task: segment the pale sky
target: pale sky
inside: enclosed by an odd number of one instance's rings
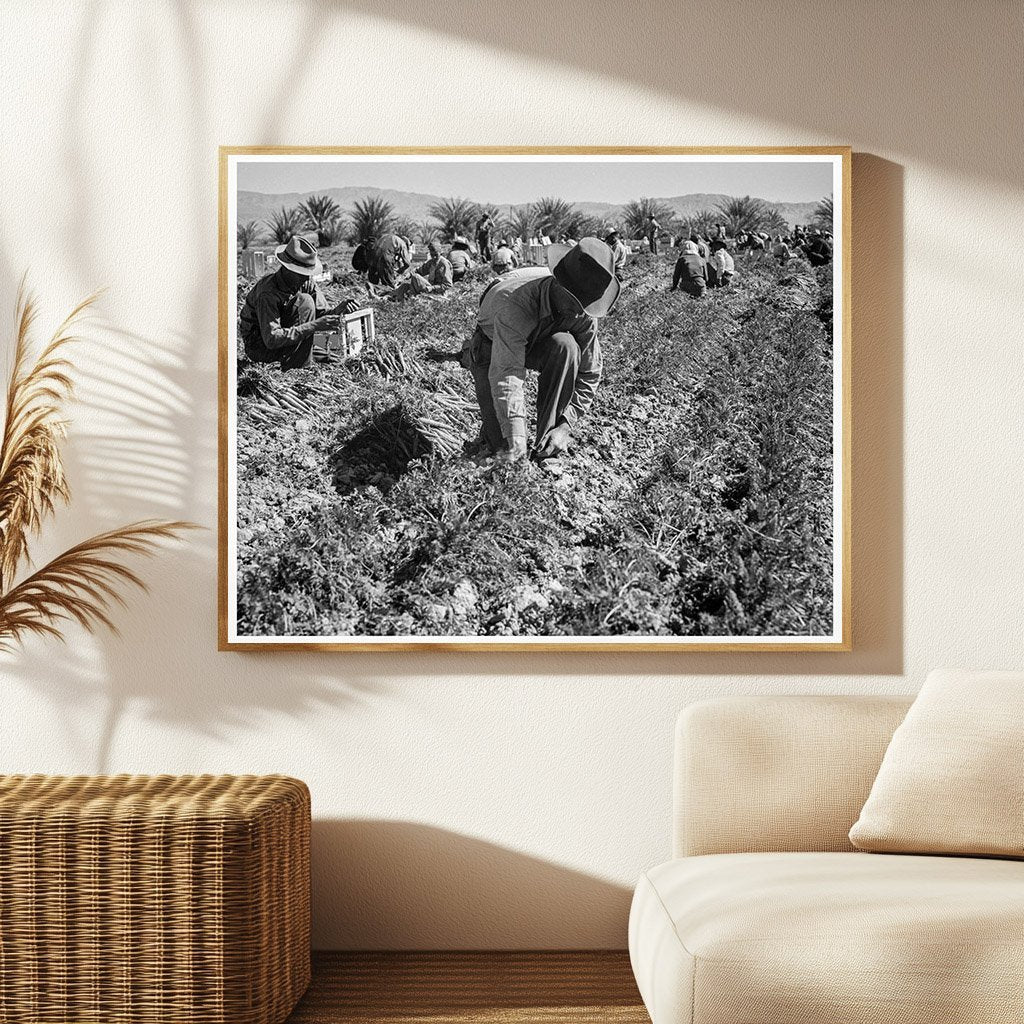
[[[665,162],[596,160],[573,157],[572,162],[478,161],[466,157],[444,162],[416,157],[414,162],[349,161],[339,162],[311,159],[296,161],[258,161],[238,159],[238,189],[273,194],[311,191],[350,186],[386,188],[442,196],[454,196],[501,205],[527,203],[549,194],[571,201],[621,204],[640,197],[670,197],[696,193],[721,193],[733,196],[749,195],[777,202],[812,202],[832,193],[832,161],[768,161],[756,158],[748,162],[691,161],[681,157]]]

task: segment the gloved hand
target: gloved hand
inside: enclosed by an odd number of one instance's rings
[[[337,305],[333,311],[335,313],[344,315],[354,312],[359,308],[359,303],[355,300],[350,298],[344,300]]]
[[[571,440],[571,432],[569,426],[564,423],[559,423],[545,434],[537,448],[536,455],[542,458],[556,457],[567,451]]]

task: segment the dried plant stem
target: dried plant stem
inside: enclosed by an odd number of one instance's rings
[[[62,638],[61,624],[72,619],[91,631],[101,624],[117,632],[109,615],[112,604],[125,604],[117,589],[127,583],[146,589],[140,577],[123,563],[124,556],[152,554],[160,541],[170,539],[195,525],[184,522],[145,521],[112,530],[79,543],[12,586],[19,567],[29,560],[29,540],[39,534],[45,521],[53,515],[57,504],[65,504],[71,499],[60,451],[67,430],[63,409],[73,394],[72,364],[63,353],[65,346],[77,339],[75,329],[96,299],[95,293],[79,303],[63,321],[36,357],[32,358],[32,332],[39,306],[22,281],[18,297],[13,362],[4,405],[4,422],[0,448],[0,650],[10,649],[30,634]]]

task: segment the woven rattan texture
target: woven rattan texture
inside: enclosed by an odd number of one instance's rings
[[[9,1024],[272,1024],[284,1021],[310,981],[309,792],[302,782],[281,776],[151,776],[74,777],[0,776],[0,1023]]]

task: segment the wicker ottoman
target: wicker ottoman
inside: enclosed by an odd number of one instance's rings
[[[6,1024],[279,1024],[288,1016],[310,980],[310,799],[305,784],[283,776],[81,777],[0,776],[0,1020]]]

